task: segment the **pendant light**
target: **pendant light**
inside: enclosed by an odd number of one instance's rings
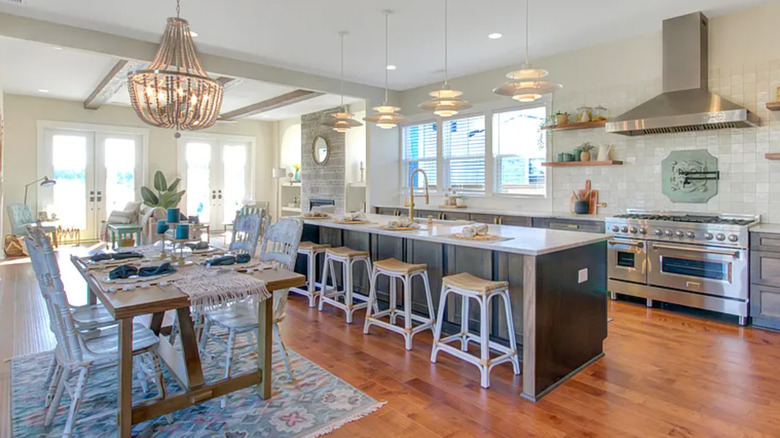
[[[458,112],[472,107],[472,105],[460,97],[464,94],[460,91],[452,89],[448,82],[448,0],[444,0],[444,82],[441,89],[428,93],[432,98],[420,104],[419,108],[429,111],[433,111],[437,115],[441,117],[449,117],[458,114]]]
[[[176,138],[180,137],[179,130],[201,130],[212,126],[216,123],[221,107],[224,90],[223,85],[210,78],[198,60],[188,22],[180,17],[180,0],[177,0],[176,17],[169,17],[157,54],[147,69],[133,72],[128,75],[128,86],[131,103],[138,116],[146,123],[157,127],[177,129]]]
[[[541,80],[549,74],[546,70],[533,68],[529,62],[530,30],[529,0],[525,0],[526,18],[525,61],[520,70],[508,73],[506,77],[511,80],[492,90],[495,94],[510,97],[520,102],[532,102],[539,99],[545,94],[552,93],[564,87],[559,83]]]
[[[391,129],[395,127],[399,124],[408,121],[405,117],[398,112],[401,108],[393,106],[388,103],[388,81],[390,69],[386,68],[389,64],[389,16],[393,12],[389,10],[384,10],[385,20],[385,61],[383,68],[385,75],[385,97],[382,105],[372,108],[376,113],[363,119],[368,122],[375,123],[377,127],[384,129]]]
[[[335,131],[341,133],[345,133],[351,128],[361,126],[363,124],[351,118],[355,115],[348,112],[346,107],[344,104],[344,36],[348,34],[346,31],[341,31],[337,33],[340,37],[340,42],[341,70],[340,74],[341,86],[341,98],[340,111],[326,115],[320,125],[330,127]]]

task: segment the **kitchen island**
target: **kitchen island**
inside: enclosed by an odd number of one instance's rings
[[[467,272],[482,278],[509,281],[516,340],[522,346],[523,376],[522,397],[535,401],[603,355],[603,341],[607,336],[606,293],[607,271],[607,235],[490,224],[488,232],[509,240],[487,242],[456,239],[451,236],[462,231],[464,224],[436,220],[433,225],[423,224],[420,229],[411,231],[391,231],[380,228],[398,217],[378,215],[366,215],[370,223],[357,225],[337,223],[330,219],[305,219],[303,240],[369,251],[372,261],[393,258],[411,263],[426,263],[436,310],[444,276]],[[460,301],[452,300],[446,304],[444,332],[455,333],[460,320]],[[492,318],[490,325],[491,336],[499,342],[507,340],[507,328],[503,318]],[[355,270],[354,277],[356,290],[368,294],[368,279],[362,270]],[[387,278],[380,278],[377,287],[378,299],[387,301],[389,286]],[[412,310],[425,315],[425,301],[412,302]],[[490,315],[503,315],[503,304],[496,300]],[[478,313],[470,313],[469,318],[473,331],[478,331]],[[413,288],[421,288],[422,284],[414,283]]]

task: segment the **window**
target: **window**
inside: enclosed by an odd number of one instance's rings
[[[407,126],[403,127],[402,135],[403,175],[403,186],[407,187],[409,177],[414,170],[419,168],[424,170],[428,177],[429,187],[434,190],[438,185],[437,164],[437,126],[436,122],[431,122],[420,124]],[[424,178],[418,173],[415,177],[413,183],[413,188],[423,188]]]
[[[449,187],[455,190],[463,192],[485,192],[485,115],[477,116],[444,121],[444,129],[442,133],[443,152]]]
[[[546,172],[541,163],[545,161],[547,155],[545,131],[540,128],[541,124],[545,121],[547,114],[546,106],[535,107],[497,113],[493,114],[493,127],[492,138],[494,159],[495,193],[531,195],[546,195]]]

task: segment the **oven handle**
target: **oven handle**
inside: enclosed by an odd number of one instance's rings
[[[653,244],[652,247],[654,249],[663,249],[676,250],[699,253],[718,255],[722,255],[731,256],[734,258],[739,258],[740,256],[739,251],[730,251],[720,250],[704,249],[671,245]]]
[[[644,248],[644,243],[642,242],[627,242],[623,241],[609,240],[608,243],[612,245],[617,245],[634,246],[638,248]]]

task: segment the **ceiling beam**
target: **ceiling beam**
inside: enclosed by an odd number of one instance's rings
[[[130,38],[104,32],[96,31],[0,12],[0,35],[15,38],[111,56],[116,58],[151,62],[158,48],[159,43]],[[339,79],[282,68],[256,62],[241,60],[207,53],[201,50],[199,56],[204,68],[208,71],[216,74],[261,81],[335,94],[340,94],[340,84]],[[382,102],[384,95],[383,88],[346,81],[344,85],[345,95],[365,99],[374,102]],[[391,103],[396,103],[399,99],[399,92],[390,92]],[[219,48],[211,48],[210,51],[219,52]]]
[[[111,98],[126,82],[126,75],[120,75],[130,61],[123,59],[117,62],[98,84],[90,95],[83,103],[83,108],[96,110],[104,104],[108,102]]]
[[[225,113],[220,116],[220,120],[232,120],[247,117],[304,101],[323,95],[325,93],[299,89],[257,103]]]

